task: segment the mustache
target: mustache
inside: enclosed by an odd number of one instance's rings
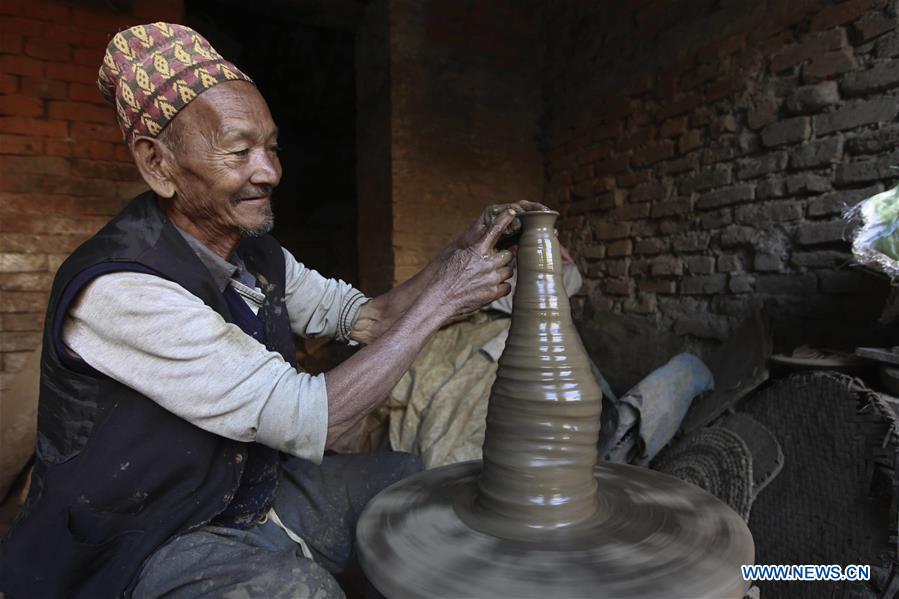
[[[265,196],[271,197],[275,187],[271,185],[260,185],[245,189],[232,197],[231,202],[235,204],[244,200],[253,199]]]

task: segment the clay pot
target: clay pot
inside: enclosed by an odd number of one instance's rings
[[[483,467],[474,504],[459,516],[474,528],[503,538],[519,538],[572,526],[592,519],[598,508],[594,469],[597,459],[596,444],[600,427],[601,392],[591,372],[589,358],[572,321],[569,301],[562,282],[562,258],[554,227],[559,214],[550,210],[520,214],[522,231],[517,258],[517,284],[514,296],[511,328],[490,395],[483,455]]]

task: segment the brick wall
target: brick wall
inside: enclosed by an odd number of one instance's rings
[[[888,288],[884,281],[851,268],[848,234],[839,210],[897,182],[899,161],[896,88],[899,84],[899,39],[895,4],[884,0],[851,0],[834,4],[822,1],[700,2],[693,0],[655,0],[606,6],[598,13],[570,3],[565,10],[547,11],[546,112],[543,142],[547,202],[562,209],[561,234],[587,274],[584,293],[575,300],[575,311],[593,356],[619,365],[641,357],[608,344],[610,339],[595,322],[642,322],[658,339],[670,334],[701,340],[723,340],[755,306],[765,305],[774,318],[777,343],[788,348],[800,342],[833,343],[858,341],[878,315]]]
[[[538,142],[541,99],[540,81],[542,46],[536,13],[524,3],[507,0],[485,2],[474,0],[395,0],[390,3],[390,116],[394,283],[410,277],[490,203],[542,199],[543,177]]]
[[[30,352],[39,344],[47,296],[56,268],[69,253],[107,221],[129,199],[144,188],[121,139],[111,107],[104,103],[96,87],[96,76],[107,42],[117,30],[140,22],[180,19],[181,0],[134,0],[131,14],[117,14],[100,2],[43,2],[32,0],[3,0],[0,4],[0,389],[4,388]]]

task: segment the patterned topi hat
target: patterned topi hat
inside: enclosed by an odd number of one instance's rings
[[[181,25],[159,22],[151,24],[134,26],[115,35],[108,45],[99,73],[98,83],[102,96],[115,105],[119,126],[129,147],[137,136],[156,137],[181,110],[201,93],[219,83],[235,80],[253,81],[248,76],[218,54],[205,38],[192,29]]]

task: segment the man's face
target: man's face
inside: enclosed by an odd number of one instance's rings
[[[274,219],[271,204],[271,194],[280,181],[281,169],[278,157],[277,130],[265,101],[254,85],[240,80],[216,85],[191,102],[169,126],[177,126],[172,136],[176,141],[171,148],[175,156],[175,167],[172,177],[176,192],[172,209],[180,213],[205,234],[212,237],[253,236],[264,234],[273,229]]]

